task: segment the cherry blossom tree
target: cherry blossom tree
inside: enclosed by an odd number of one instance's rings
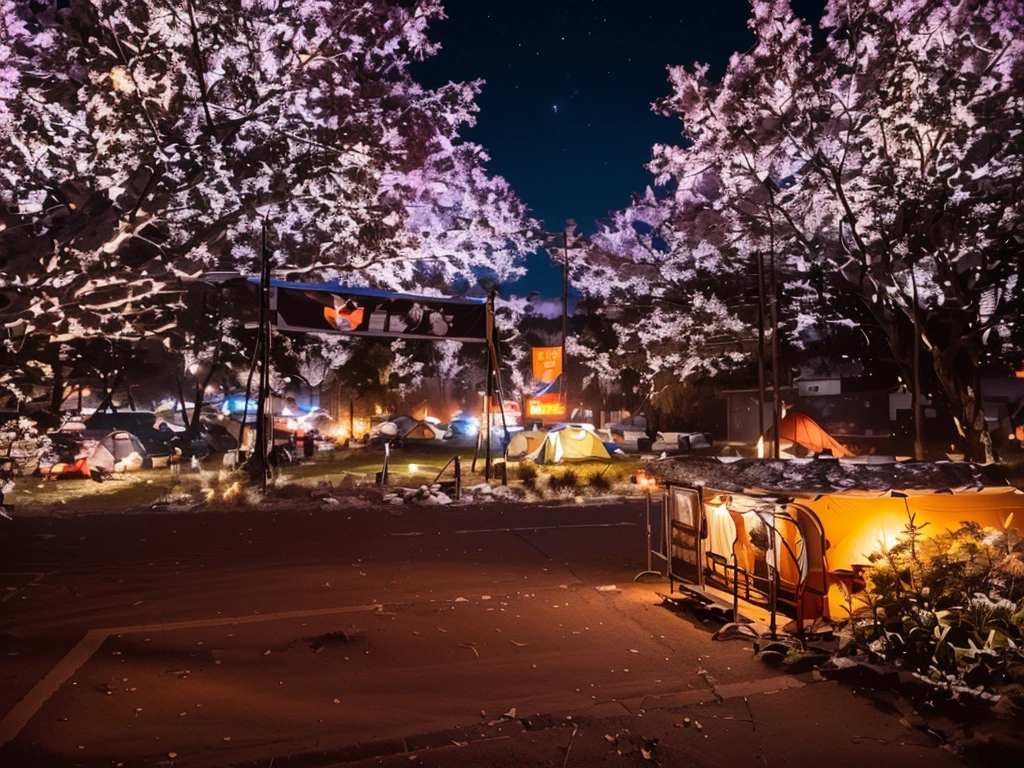
[[[757,40],[749,51],[733,56],[720,82],[709,82],[707,66],[669,68],[672,92],[657,108],[684,121],[683,144],[655,147],[651,167],[668,196],[649,196],[624,212],[604,240],[632,276],[648,256],[634,246],[639,223],[661,239],[662,273],[677,274],[681,286],[701,286],[700,269],[730,280],[739,259],[759,254],[774,262],[783,300],[776,313],[781,331],[796,341],[819,338],[829,325],[842,329],[868,322],[880,331],[893,357],[916,382],[927,359],[973,459],[992,458],[979,384],[984,355],[1019,356],[1021,288],[1018,284],[1023,238],[1021,195],[1024,110],[1024,19],[1015,0],[831,0],[823,14],[824,43],[815,48],[810,26],[795,16],[786,0],[754,0],[750,24]]]
[[[153,0],[72,0],[68,9],[51,2],[26,6],[4,0],[0,51],[9,53],[0,68],[0,123],[11,140],[0,143],[0,192],[6,241],[30,235],[31,248],[2,246],[8,352],[36,332],[58,339],[103,334],[133,338],[168,332],[190,308],[168,299],[183,283],[215,269],[258,274],[264,226],[277,274],[438,293],[459,277],[487,274],[504,281],[520,273],[519,257],[531,249],[531,220],[505,180],[486,173],[487,153],[458,135],[475,121],[478,81],[424,90],[409,75],[410,64],[437,50],[426,36],[428,24],[443,15],[440,1],[332,0]]]

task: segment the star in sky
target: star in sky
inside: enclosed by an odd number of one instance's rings
[[[485,80],[478,102],[480,109],[476,125],[465,132],[465,137],[482,145],[491,157],[488,171],[505,177],[536,218],[555,231],[570,217],[580,222],[580,231],[590,234],[609,212],[629,206],[632,192],[641,192],[654,181],[646,167],[655,144],[680,144],[682,123],[654,113],[650,105],[670,93],[667,66],[708,62],[713,78],[721,75],[732,52],[746,50],[754,40],[747,26],[750,10],[749,0],[723,0],[702,4],[674,3],[663,0],[560,0],[559,4],[544,0],[442,0],[448,19],[431,26],[429,36],[441,43],[441,52],[414,68],[414,77],[428,87],[440,87],[451,81]],[[792,0],[794,10],[819,21],[824,0]]]

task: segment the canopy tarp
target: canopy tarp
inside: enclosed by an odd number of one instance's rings
[[[779,435],[780,439],[792,441],[815,453],[820,453],[829,449],[834,457],[843,458],[853,456],[852,452],[833,438],[812,419],[805,414],[791,411],[779,423]]]

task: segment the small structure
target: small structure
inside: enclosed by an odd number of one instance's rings
[[[747,604],[793,615],[801,629],[808,619],[846,618],[853,605],[853,594],[864,586],[864,574],[871,566],[868,554],[893,546],[913,516],[916,527],[927,523],[926,536],[957,529],[966,520],[1001,532],[1024,521],[1024,495],[1005,482],[996,468],[959,462],[867,464],[828,459],[728,461],[672,457],[646,463],[646,474],[657,479],[664,490],[662,551],[652,553],[666,561],[670,582],[700,596],[718,598],[724,606]]]

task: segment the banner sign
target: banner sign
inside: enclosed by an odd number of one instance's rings
[[[561,400],[559,394],[548,394],[526,399],[527,415],[533,417],[556,416],[564,416],[566,412],[565,404]]]
[[[562,347],[548,347],[542,348],[536,347],[532,349],[533,361],[533,377],[542,383],[548,384],[554,381],[562,372]]]
[[[276,310],[276,327],[284,331],[330,333],[360,336],[389,337],[481,343],[486,342],[486,300],[458,299],[418,296],[357,288],[327,287],[322,285],[274,282],[271,289],[271,308]]]

